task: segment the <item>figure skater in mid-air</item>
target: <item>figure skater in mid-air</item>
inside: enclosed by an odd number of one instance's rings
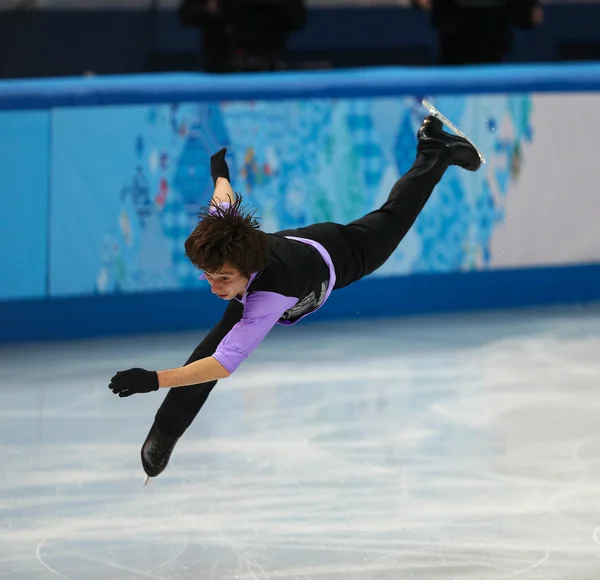
[[[196,348],[183,367],[158,371],[135,368],[118,372],[111,380],[110,389],[121,397],[156,391],[160,388],[169,389],[159,409],[141,450],[142,465],[147,477],[156,477],[165,469],[177,442],[196,417],[218,380],[230,377],[276,324],[291,326],[320,308],[334,291],[344,287],[372,273],[387,261],[412,226],[434,189],[449,167],[455,165],[469,171],[476,171],[485,160],[473,143],[437,111],[432,109],[418,130],[416,159],[410,170],[395,183],[386,202],[378,209],[346,225],[329,222],[273,233],[262,232],[253,212],[242,206],[242,197],[232,190],[225,148],[218,151],[210,159],[211,176],[214,182],[214,194],[210,204],[199,212],[199,223],[185,242],[186,255],[195,267],[202,271],[214,294],[229,302],[221,319]],[[443,131],[443,121],[452,128],[456,135]]]

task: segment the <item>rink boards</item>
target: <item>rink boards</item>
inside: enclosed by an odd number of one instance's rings
[[[476,174],[451,167],[397,252],[381,270],[355,286],[335,294],[318,318],[400,315],[421,312],[589,301],[600,297],[600,240],[596,233],[596,112],[600,104],[600,65],[547,67],[482,68],[459,71],[407,69],[222,77],[190,75],[0,82],[0,173],[6,205],[0,216],[0,317],[0,340],[40,339],[197,328],[211,324],[222,308],[185,258],[182,244],[195,223],[197,208],[211,198],[208,158],[218,147],[228,146],[233,185],[256,210],[266,231],[298,227],[318,221],[347,222],[381,205],[394,182],[409,169],[415,155],[416,132],[424,114],[420,99],[427,97],[476,142],[488,160]]]

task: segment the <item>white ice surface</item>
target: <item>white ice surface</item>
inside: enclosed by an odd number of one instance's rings
[[[598,580],[600,576],[600,308],[584,308],[304,325],[274,331],[236,374],[218,385],[192,427],[180,441],[166,472],[145,487],[138,453],[164,392],[118,399],[106,387],[114,371],[135,366],[167,368],[183,363],[203,332],[63,343],[5,346],[0,349],[0,580],[109,580],[113,579],[290,580]]]

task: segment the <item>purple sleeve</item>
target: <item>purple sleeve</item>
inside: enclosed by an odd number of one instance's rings
[[[229,202],[220,202],[216,204],[217,206],[225,208],[229,208],[231,205],[231,203]],[[211,213],[215,213],[217,210],[218,209],[214,206],[216,205],[211,205],[209,209],[210,214]]]
[[[298,302],[298,298],[284,296],[280,294],[269,292],[257,292],[248,295],[244,307],[243,319],[236,324],[220,343],[213,356],[218,362],[226,368],[228,372],[233,373],[237,368],[262,341],[287,309],[291,308]]]

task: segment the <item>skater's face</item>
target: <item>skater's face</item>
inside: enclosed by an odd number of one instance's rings
[[[238,296],[243,295],[248,282],[248,278],[235,269],[225,266],[217,272],[205,272],[205,277],[211,287],[212,292],[222,299],[227,300],[231,300]]]

